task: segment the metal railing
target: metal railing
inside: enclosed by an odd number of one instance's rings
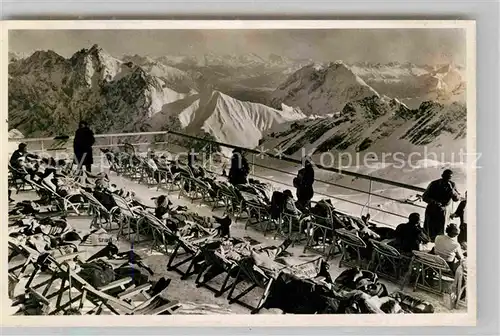
[[[337,168],[315,164],[315,170],[324,174],[325,180],[319,177],[315,179],[315,198],[330,198],[339,210],[357,215],[365,213],[370,213],[372,220],[383,225],[394,226],[404,221],[411,212],[421,212],[426,208],[420,200],[420,194],[424,192],[423,188]],[[95,134],[94,159],[103,157],[100,149],[107,148],[118,148],[131,143],[140,153],[150,149],[157,151],[180,152],[188,152],[194,141],[230,149],[243,149],[247,156],[251,156],[248,161],[251,168],[251,174],[254,178],[271,183],[276,189],[293,188],[292,181],[297,171],[297,166],[302,164],[301,160],[286,156],[279,156],[216,141],[172,131],[123,133],[109,134]],[[8,139],[11,144],[22,142],[27,143],[29,151],[36,152],[47,152],[52,156],[65,155],[72,157],[72,145],[73,137],[67,137],[63,140],[47,137],[40,138]],[[350,177],[355,179],[357,186],[352,183],[331,181],[340,178]],[[204,167],[216,173],[222,173],[209,167]],[[12,145],[10,151],[14,150]]]

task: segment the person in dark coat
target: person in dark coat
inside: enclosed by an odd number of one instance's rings
[[[420,250],[420,244],[424,244],[428,243],[430,239],[427,236],[423,230],[420,225],[421,222],[419,213],[411,213],[408,218],[408,222],[403,224],[398,225],[395,232],[395,241],[391,244],[404,254],[408,254],[411,255],[413,250]]]
[[[467,237],[467,227],[465,211],[466,211],[467,197],[467,192],[465,192],[465,198],[461,200],[455,212],[451,215],[451,219],[458,218],[459,218],[460,222],[460,227],[459,225],[460,233],[458,237],[458,241],[462,246],[462,248],[466,249]]]
[[[92,131],[88,126],[88,122],[84,121],[79,122],[79,127],[75,134],[74,141],[74,148],[75,158],[77,162],[79,168],[85,166],[87,172],[91,172],[91,166],[93,162],[92,146],[94,145],[95,141],[94,135]]]
[[[458,202],[460,198],[459,192],[456,189],[455,183],[451,180],[454,173],[450,169],[446,169],[442,174],[442,178],[431,182],[422,197],[423,201],[427,203],[425,214],[424,228],[431,240],[434,241],[435,237],[444,233],[444,229],[448,218],[450,217],[449,208],[451,201]]]
[[[310,208],[310,202],[313,197],[314,193],[313,186],[315,178],[314,174],[314,170],[311,162],[309,159],[305,159],[303,168],[299,170],[296,178],[294,178],[293,183],[296,188],[297,204],[301,210]]]
[[[233,154],[231,160],[231,165],[228,178],[229,182],[234,185],[246,184],[248,182],[247,178],[249,173],[249,166],[248,162],[243,153],[242,149],[234,149]]]

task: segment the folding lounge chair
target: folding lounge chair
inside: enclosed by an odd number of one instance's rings
[[[214,292],[215,292],[215,297],[219,297],[232,287],[233,283],[227,284],[231,276],[235,276],[239,266],[237,262],[226,258],[217,251],[217,249],[212,248],[210,243],[201,247],[201,250],[204,257],[204,262],[195,282],[198,287],[204,287]],[[213,287],[207,283],[220,274],[226,273],[222,285],[218,288]],[[219,270],[217,274],[209,272]]]
[[[292,246],[295,246],[296,243],[300,243],[304,238],[304,229],[303,227],[305,218],[304,215],[301,216],[284,212],[279,216],[278,224],[278,228],[275,234],[275,240],[279,237],[293,240],[292,241]]]
[[[148,186],[152,186],[157,185],[160,183],[161,179],[161,174],[159,170],[152,167],[149,164],[146,160],[142,159],[141,158],[142,164],[140,168],[141,170],[141,175],[138,182],[140,183],[144,183]]]
[[[61,298],[65,292],[71,294],[68,289],[72,287],[72,282],[68,277],[71,268],[66,264],[49,255],[45,254],[44,256],[38,259],[35,265],[35,271],[31,276],[25,287],[32,292],[40,289],[45,286],[42,296],[46,296],[49,292],[50,288],[54,282],[62,280],[62,282],[59,290],[45,298],[50,299],[59,295],[56,306],[57,310],[64,310],[70,302],[66,302],[65,306],[61,306]],[[94,289],[120,300],[125,300],[129,305],[140,293],[147,301],[141,303],[140,307],[135,306],[133,313],[145,313],[142,309],[160,308],[159,304],[170,303],[159,297],[151,297],[149,292],[152,287],[152,283],[148,283],[138,286],[133,283],[131,277],[127,276],[100,287]],[[105,261],[115,269],[124,266],[129,265],[132,256],[132,263],[136,264],[147,270],[152,274],[150,269],[134,256],[129,255],[129,252],[124,252],[116,255],[122,259],[109,259],[112,255],[105,253],[100,256],[98,252],[94,259],[92,256],[88,261],[100,259]],[[42,271],[51,275],[49,279],[35,285],[33,285],[34,278]],[[159,294],[169,285],[169,281],[161,282],[156,284],[154,290]],[[100,251],[104,252],[110,247],[106,247]],[[74,261],[81,262],[77,257]],[[165,309],[161,311],[158,309],[158,313],[162,313]],[[82,283],[86,280],[80,281],[78,282]],[[78,285],[76,288],[81,290]],[[114,253],[112,248],[111,252]],[[56,310],[53,314],[57,313]]]
[[[41,294],[35,291],[38,285],[32,287],[27,283],[28,292],[32,295],[36,295],[45,305],[51,305],[50,298],[57,297],[55,309],[48,312],[48,315],[54,315],[72,308],[73,303],[80,301],[76,311],[81,311],[85,303],[90,302],[94,307],[85,314],[100,314],[105,309],[115,315],[140,315],[147,314],[151,315],[168,313],[172,313],[174,309],[178,307],[178,302],[169,302],[160,297],[160,293],[150,296],[147,291],[151,288],[151,284],[146,284],[138,287],[126,286],[133,280],[128,277],[113,282],[107,285],[97,288],[91,285],[80,276],[72,271],[68,264],[60,264],[52,260],[53,268],[53,277],[47,281],[47,286]],[[59,290],[47,296],[49,286],[53,283],[56,278],[62,279],[61,285]],[[141,302],[137,305],[132,301],[134,297],[142,294],[146,300]],[[76,290],[78,293],[75,298],[71,296],[72,290]],[[62,298],[69,295],[69,300],[62,304]],[[113,295],[108,293],[112,291],[118,289],[118,293]]]
[[[268,275],[260,268],[255,265],[254,260],[251,258],[244,258],[237,264],[239,265],[238,272],[228,295],[229,304],[237,303],[246,308],[250,309],[252,314],[258,313],[263,306],[270,293],[274,278]],[[265,289],[263,293],[259,298],[258,304],[254,306],[240,300],[251,292],[257,288]],[[237,295],[233,297],[233,295],[237,285],[244,280],[249,281],[251,285]]]
[[[167,269],[175,271],[181,275],[181,279],[186,279],[197,272],[196,265],[198,263],[201,252],[200,248],[212,238],[214,237],[214,234],[208,231],[199,225],[198,227],[202,233],[202,237],[189,239],[175,235],[176,245],[170,257],[167,265]],[[180,255],[181,255],[180,251],[181,249],[185,252],[181,254],[187,254],[188,256],[180,261],[174,263],[174,260]],[[187,263],[190,263],[186,271],[179,268],[179,267]]]

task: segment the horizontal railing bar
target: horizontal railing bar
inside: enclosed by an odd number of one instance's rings
[[[325,194],[320,192],[316,192],[315,194],[323,196],[341,201],[353,204],[359,206],[363,208],[370,209],[382,212],[387,214],[406,219],[408,217],[402,215],[385,210],[378,208],[371,207],[371,206],[360,203],[342,198],[335,196]],[[292,185],[266,177],[263,177],[258,175],[252,174],[252,175],[261,179],[267,180],[272,182],[281,184],[287,186],[292,186]]]
[[[328,185],[334,186],[348,190],[359,192],[365,194],[367,194],[370,193],[365,190],[355,188],[351,187],[345,186],[331,182],[318,179],[315,178],[314,182],[322,183]],[[296,174],[280,169],[266,166],[254,163],[251,163],[255,166],[267,169],[273,171],[275,171],[293,176]],[[401,200],[393,198],[383,195],[376,194],[372,192],[371,195],[374,197],[380,198],[396,202],[400,202]],[[425,209],[425,207],[420,205],[410,203],[406,203],[406,204],[417,207],[423,209]]]
[[[95,134],[94,137],[96,138],[119,137],[135,136],[146,135],[165,135],[169,133],[166,131],[158,131],[156,132],[145,132],[125,133],[103,134]],[[56,139],[56,137],[45,137],[43,138],[9,138],[8,141],[11,142],[26,142],[47,141],[53,141],[62,140],[60,139]],[[68,136],[67,140],[70,140],[74,139],[74,136]]]
[[[331,167],[326,167],[321,165],[315,164],[320,169],[336,173],[355,177],[373,181],[390,185],[419,192],[423,192],[426,190],[422,188],[398,182],[387,180],[380,178],[369,176],[362,174]],[[298,164],[302,164],[302,161],[285,156],[279,157],[276,155],[272,155],[267,153],[263,153],[259,151],[246,148],[223,143],[211,140],[205,139],[201,139],[197,137],[173,131],[169,131],[168,133],[196,140],[201,141],[209,142],[221,146],[234,149],[239,149],[255,154],[266,156],[288,162]]]

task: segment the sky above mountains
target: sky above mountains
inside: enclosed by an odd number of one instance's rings
[[[265,58],[271,53],[291,58],[308,58],[321,62],[331,61],[340,59],[349,62],[371,62],[376,63],[399,62],[410,62],[420,64],[434,64],[453,63],[465,65],[466,43],[465,30],[459,29],[324,29],[322,30],[21,30],[9,31],[9,51],[23,53],[31,53],[36,50],[53,50],[63,56],[68,57],[82,48],[89,48],[96,43],[117,58],[127,54],[147,55],[154,57],[169,55],[191,55],[200,57],[208,53],[221,55],[228,54],[239,55],[254,53]]]

